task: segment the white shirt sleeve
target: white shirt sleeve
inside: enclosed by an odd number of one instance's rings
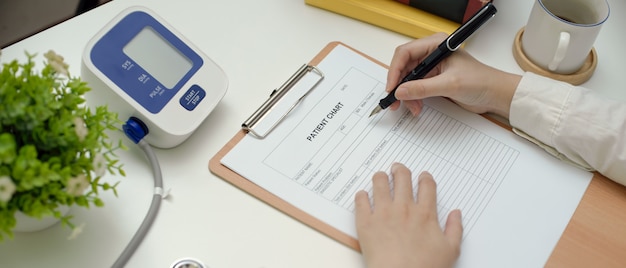
[[[553,155],[560,159],[574,164],[588,170],[596,170],[607,177],[621,184],[626,186],[626,103],[608,99],[586,88],[578,87],[531,73],[524,73],[512,100],[509,119],[515,133],[540,146]]]

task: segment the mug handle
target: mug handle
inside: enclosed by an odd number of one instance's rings
[[[570,34],[567,32],[561,32],[559,37],[559,41],[553,58],[551,62],[548,66],[549,71],[555,71],[558,67],[558,66],[565,57],[570,41]]]

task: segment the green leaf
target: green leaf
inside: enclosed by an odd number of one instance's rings
[[[9,164],[16,158],[17,152],[16,148],[17,146],[14,136],[10,133],[0,133],[0,164],[4,163],[5,164]]]

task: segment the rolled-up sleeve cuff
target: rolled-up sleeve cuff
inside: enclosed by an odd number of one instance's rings
[[[571,160],[556,150],[554,138],[560,123],[563,113],[571,103],[569,100],[573,86],[569,84],[557,81],[528,72],[523,75],[523,76],[513,97],[511,105],[509,119],[515,133],[520,136],[536,144],[557,158],[586,170],[593,170],[590,166],[585,163]]]

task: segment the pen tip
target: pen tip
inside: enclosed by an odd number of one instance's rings
[[[380,106],[377,105],[372,111],[370,115],[368,116],[371,117],[376,114],[382,110]]]

